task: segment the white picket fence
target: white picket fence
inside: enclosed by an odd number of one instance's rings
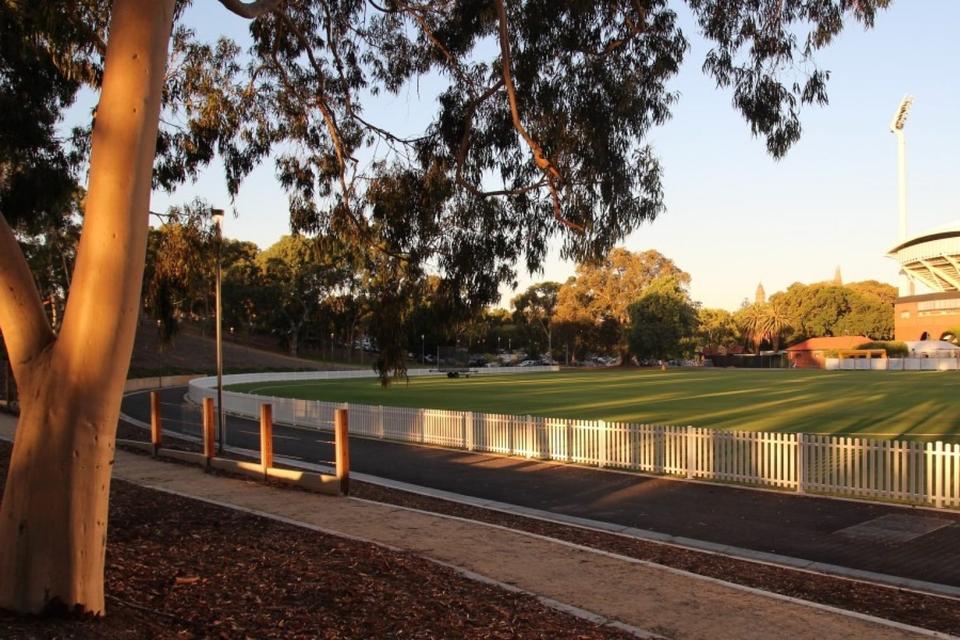
[[[960,366],[960,360],[956,357],[940,357],[920,358],[916,357],[904,358],[851,358],[824,358],[824,368],[828,370],[867,370],[912,371],[938,371],[957,370]]]
[[[394,441],[425,444],[490,453],[764,487],[953,508],[960,507],[960,445],[785,433],[725,431],[704,428],[637,424],[458,411],[324,402],[246,394],[224,391],[225,411],[257,420],[261,403],[272,403],[275,422],[310,428],[331,429],[335,408],[348,408],[351,434]],[[192,380],[189,395],[197,403],[205,396],[216,397],[215,378]],[[240,382],[230,375],[224,384]]]

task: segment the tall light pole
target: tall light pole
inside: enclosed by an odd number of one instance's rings
[[[898,145],[898,189],[899,225],[898,244],[905,242],[907,235],[907,194],[906,171],[906,156],[904,128],[908,113],[912,105],[913,97],[908,94],[902,99],[890,124],[890,131],[896,136]],[[906,274],[905,270],[901,267],[900,274],[900,296],[913,294],[913,283]]]
[[[422,345],[421,352],[421,363],[425,363],[425,334],[421,333],[421,341]]]
[[[222,302],[221,291],[222,273],[221,269],[222,253],[222,228],[224,213],[223,209],[211,209],[212,216],[215,227],[216,241],[216,275],[215,298],[216,334],[217,382],[217,431],[218,453],[222,454],[224,449],[224,412],[222,400],[222,381],[223,369],[222,346]]]
[[[890,131],[896,136],[898,145],[898,181],[899,203],[899,240],[902,244],[906,239],[906,219],[907,207],[906,184],[906,157],[904,128],[908,113],[913,103],[913,97],[905,94],[890,124]]]

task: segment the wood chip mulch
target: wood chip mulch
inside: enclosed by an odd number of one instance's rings
[[[348,540],[135,486],[121,481],[112,482],[106,578],[108,616],[99,620],[52,620],[17,617],[0,611],[0,637],[9,639],[98,638],[492,638],[626,638],[632,636],[550,609],[534,598],[472,581],[449,569],[414,556]],[[0,442],[0,478],[5,479],[10,452],[10,444]]]
[[[793,569],[726,557],[706,552],[685,549],[659,543],[634,539],[619,535],[520,516],[384,487],[353,480],[351,484],[351,496],[494,524],[611,552],[747,586],[954,635],[960,635],[960,600],[917,593],[896,588],[849,580]],[[135,426],[126,428],[134,435]],[[182,443],[183,448],[193,447],[188,443]]]

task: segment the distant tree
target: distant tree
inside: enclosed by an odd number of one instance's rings
[[[559,291],[555,317],[557,323],[578,326],[587,331],[585,338],[593,348],[607,352],[618,351],[624,363],[629,361],[629,350],[626,332],[629,322],[628,306],[643,296],[647,287],[658,278],[671,277],[681,286],[689,285],[690,276],[675,265],[673,261],[654,250],[632,252],[622,248],[615,248],[599,263],[582,263],[577,266],[576,276],[565,283]]]
[[[894,336],[894,304],[898,294],[897,289],[891,285],[872,280],[846,284],[846,288],[853,291],[855,296],[851,306],[851,313],[844,327],[844,333],[868,336],[877,340],[891,340]]]
[[[733,316],[735,322],[739,328],[744,345],[752,349],[754,353],[759,353],[766,334],[764,310],[764,305],[753,303],[741,307]]]
[[[222,252],[222,303],[223,321],[228,325],[251,334],[269,331],[265,323],[272,309],[273,301],[266,295],[262,280],[262,274],[256,260],[261,250],[253,243],[224,238]],[[207,286],[207,296],[211,295],[212,287]],[[207,279],[207,284],[212,284],[212,275]]]
[[[892,306],[898,296],[897,288],[887,283],[880,282],[875,280],[867,280],[865,281],[855,282],[849,283],[844,286],[867,298],[871,298],[888,305]]]
[[[630,304],[628,310],[630,321],[627,336],[631,353],[639,357],[667,360],[690,356],[694,348],[698,319],[696,305],[691,302],[685,288],[671,275],[654,280],[640,299]]]
[[[854,293],[850,299],[849,313],[838,322],[834,330],[834,335],[863,335],[879,340],[892,340],[894,331],[894,318],[893,305],[882,301],[872,296],[865,296]]]
[[[576,361],[584,356],[586,351],[592,348],[596,341],[593,335],[596,329],[596,322],[587,309],[586,293],[575,286],[576,278],[571,276],[561,287],[558,292],[557,303],[552,324],[552,332],[555,337],[564,344],[568,354]]]
[[[710,348],[729,347],[739,342],[740,332],[732,313],[724,309],[700,308],[698,312],[698,335],[701,348]]]
[[[837,286],[832,283],[818,283],[810,285],[795,283],[785,291],[774,294],[769,300],[781,305],[788,319],[783,335],[788,343],[811,337],[835,335],[863,335],[879,340],[891,339],[893,332],[893,302],[897,291],[891,286],[874,280]]]
[[[300,236],[285,236],[257,256],[257,262],[262,274],[262,287],[267,298],[270,302],[272,325],[280,335],[285,338],[291,355],[297,355],[303,327],[322,300],[344,285],[351,273],[349,261],[344,259],[342,248],[333,240],[322,238],[307,238]]]
[[[163,337],[168,340],[177,333],[179,317],[193,314],[200,307],[204,316],[209,317],[215,265],[214,232],[208,204],[199,199],[183,207],[171,207],[165,216],[163,224],[149,231],[147,257],[144,272],[144,304],[154,318],[160,321]]]
[[[79,239],[80,227],[76,217],[66,217],[56,225],[34,234],[22,231],[17,234],[17,240],[33,275],[52,329],[58,332],[62,321]]]
[[[553,320],[557,306],[560,283],[547,281],[531,285],[525,292],[514,297],[511,303],[514,309],[514,320],[535,333],[542,333],[546,340],[547,354],[553,356],[552,340]]]
[[[791,326],[792,321],[787,307],[781,299],[773,299],[761,307],[762,320],[762,331],[766,339],[770,341],[771,347],[774,351],[778,351],[784,334]]]

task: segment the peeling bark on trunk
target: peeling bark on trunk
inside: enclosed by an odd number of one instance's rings
[[[22,612],[40,613],[58,608],[104,614],[103,578],[109,488],[121,394],[133,347],[145,254],[152,166],[155,151],[161,95],[175,0],[116,0],[113,7],[102,89],[94,132],[84,223],[70,293],[58,339],[37,340],[21,301],[15,296],[0,299],[0,317],[9,346],[19,357],[12,362],[21,388],[21,415],[0,514],[0,607]],[[0,265],[0,279],[17,276],[13,258],[7,257],[8,265]]]

